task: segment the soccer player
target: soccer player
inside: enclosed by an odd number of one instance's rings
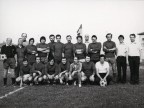
[[[3,60],[4,74],[3,78],[4,84],[4,88],[7,84],[7,77],[9,66],[11,69],[10,68],[11,75],[12,85],[15,85],[15,72],[14,71],[16,64],[15,60],[16,62],[16,48],[13,44],[12,46],[12,39],[11,38],[7,38],[6,41],[6,45],[3,45],[1,49],[1,54],[4,54],[5,56],[4,60]]]
[[[25,57],[23,60],[23,63],[20,69],[20,76],[16,78],[16,82],[19,83],[20,83],[20,82],[22,78],[23,83],[27,84],[32,83],[32,78],[31,71],[32,67],[28,64],[28,61]]]
[[[56,64],[53,57],[46,65],[45,67],[45,71],[46,73],[50,84],[53,84],[58,81],[59,77],[58,78],[59,71],[59,67],[57,63]]]
[[[19,75],[20,69],[23,63],[23,59],[25,58],[25,47],[23,46],[23,42],[22,38],[19,38],[18,41],[18,45],[16,47],[16,56],[17,54],[16,58],[17,57],[16,61],[17,59],[16,63],[17,65],[15,69],[15,76],[16,78],[20,76]]]
[[[48,60],[48,56],[50,51],[50,49],[49,45],[45,43],[46,41],[46,39],[43,35],[40,39],[40,43],[36,45],[37,49],[38,55],[40,58],[42,63],[44,63]]]
[[[24,47],[28,45],[30,44],[28,43],[30,42],[26,41],[27,35],[26,33],[22,33],[21,37],[23,41],[23,45]]]
[[[86,62],[82,63],[82,69],[81,76],[81,80],[84,82],[89,83],[90,81],[91,85],[94,81],[95,80],[94,77],[96,73],[95,64],[94,63],[90,61],[90,57],[88,54],[85,59],[86,59]],[[92,83],[91,83],[91,82],[92,82]]]
[[[83,63],[79,62],[78,57],[74,57],[74,61],[70,66],[69,76],[69,80],[73,80],[74,81],[74,85],[76,85],[76,81],[78,80],[78,86],[81,87],[81,74],[82,64]]]
[[[77,36],[77,42],[74,46],[74,52],[76,57],[78,57],[80,62],[85,62],[86,50],[86,46],[82,41],[82,36]]]
[[[57,42],[53,45],[54,55],[55,63],[59,64],[60,63],[63,56],[64,56],[63,51],[63,46],[64,46],[62,42],[61,44],[61,35],[57,34],[59,35],[56,35],[56,38]]]
[[[73,44],[71,43],[72,37],[69,35],[66,36],[67,43],[65,44],[64,45],[64,49],[63,47],[64,53],[64,55],[69,63],[72,63],[74,58]]]
[[[35,85],[36,84],[40,84],[41,83],[42,85],[43,80],[46,80],[47,78],[45,72],[45,67],[43,63],[42,64],[39,56],[36,57],[36,62],[33,64],[32,69],[32,73]]]
[[[48,61],[54,57],[53,53],[54,54],[53,46],[55,43],[55,37],[52,33],[49,37],[50,41],[50,43],[48,43],[48,45],[50,48],[50,52],[48,57]]]
[[[111,78],[109,74],[109,64],[106,60],[105,62],[105,55],[100,55],[100,61],[96,63],[95,68],[96,66],[96,72],[97,74],[96,83],[99,84],[101,83],[99,82],[103,80],[106,81],[108,85],[109,84],[111,80]]]
[[[113,81],[116,82],[116,61],[115,57],[116,53],[116,46],[115,42],[112,41],[112,35],[113,34],[109,33],[106,35],[107,41],[103,43],[103,51],[105,52],[106,60],[112,67],[112,71],[113,73],[112,72],[113,76]]]
[[[68,73],[70,68],[70,64],[65,57],[63,57],[61,63],[59,65],[59,74],[60,84],[64,84],[64,80],[65,80],[67,85],[68,85]]]
[[[127,46],[124,42],[124,36],[123,35],[119,35],[118,40],[119,38],[119,45],[118,43],[116,51],[117,57],[117,61],[116,59],[117,63],[117,67],[118,75],[118,80],[117,78],[118,83],[126,83],[126,72],[127,68],[128,60],[127,54],[128,50]],[[121,74],[122,72],[122,76]]]
[[[91,39],[92,39],[92,43],[89,44],[88,48],[88,52],[90,56],[91,61],[95,64],[95,63],[99,61],[99,59],[101,48],[101,43],[99,42],[97,42],[97,36],[95,35],[93,35]]]
[[[139,84],[139,68],[140,64],[142,61],[142,47],[139,43],[135,41],[136,37],[136,35],[134,34],[130,34],[130,40],[131,42],[128,46],[128,58],[130,69],[130,83],[133,84]]]
[[[26,46],[25,50],[26,56],[30,65],[32,66],[35,62],[36,58],[37,50],[37,48],[34,44],[34,38],[30,38],[29,41],[29,45]]]

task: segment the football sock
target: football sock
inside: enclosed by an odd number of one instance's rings
[[[7,78],[3,78],[4,84],[5,85],[7,85]]]

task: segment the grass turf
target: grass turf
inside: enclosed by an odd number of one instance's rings
[[[106,87],[101,87],[94,85],[90,85],[82,86],[82,88],[78,88],[78,86],[51,85],[43,86],[45,85],[35,86],[29,86],[20,91],[17,92],[7,97],[0,100],[0,108],[144,108],[144,74],[142,68],[140,71],[140,84],[138,85],[131,85],[127,83],[125,84],[118,84],[110,85]],[[15,89],[19,88],[20,87],[13,88],[15,87],[10,86],[10,79],[9,82],[9,86],[5,88],[3,87],[2,86],[2,69],[0,72],[0,96],[1,96]],[[129,72],[128,75],[129,77]]]

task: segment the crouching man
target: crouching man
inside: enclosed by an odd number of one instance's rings
[[[64,84],[64,80],[66,83],[67,86],[68,84],[68,74],[70,66],[70,64],[65,57],[63,57],[61,63],[59,65],[59,73],[60,71],[59,76],[60,84]]]
[[[85,58],[86,63],[85,61],[82,65],[81,80],[82,82],[87,83],[93,84],[95,80],[94,76],[95,76],[96,71],[94,63],[90,61],[90,56],[86,56],[86,60]]]
[[[20,69],[20,76],[16,78],[17,85],[18,83],[19,85],[22,79],[22,83],[27,84],[32,84],[32,80],[31,69],[32,68],[28,63],[28,61],[25,57],[23,60],[23,63]]]
[[[112,79],[109,75],[109,66],[108,62],[105,61],[105,55],[100,55],[100,61],[96,63],[96,72],[97,74],[96,83],[102,86],[105,86],[109,84]]]
[[[38,55],[36,58],[36,61],[33,65],[32,69],[32,73],[34,84],[42,84],[46,79],[47,81],[47,78],[45,72],[43,63],[41,63],[40,58]]]
[[[82,63],[80,62],[79,61],[77,57],[74,57],[74,61],[70,66],[69,76],[69,80],[73,80],[74,81],[74,85],[76,85],[76,81],[78,81],[78,86],[81,87],[81,73]]]
[[[50,84],[54,84],[54,83],[58,82],[59,78],[58,73],[59,72],[59,68],[57,64],[56,62],[55,64],[54,58],[51,58],[49,62],[46,64],[45,69],[47,75],[48,81]]]

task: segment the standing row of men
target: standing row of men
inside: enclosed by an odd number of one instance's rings
[[[139,65],[142,60],[141,59],[141,52],[142,48],[141,48],[140,44],[135,42],[136,35],[134,34],[130,34],[130,38],[131,42],[128,46],[124,42],[124,36],[122,35],[118,36],[119,42],[120,43],[116,45],[112,40],[112,35],[113,34],[109,33],[106,35],[107,41],[103,43],[103,48],[100,42],[97,42],[97,37],[98,36],[94,35],[91,37],[92,41],[92,43],[88,43],[88,36],[86,36],[86,43],[87,44],[83,43],[83,39],[82,36],[77,36],[77,41],[76,45],[71,43],[72,38],[70,35],[66,36],[67,41],[66,45],[61,42],[61,35],[56,35],[56,38],[57,42],[55,42],[55,36],[53,35],[49,35],[50,43],[46,44],[46,39],[43,35],[40,39],[40,43],[35,46],[34,43],[34,38],[30,38],[28,43],[26,40],[28,34],[24,33],[23,33],[21,38],[18,39],[18,44],[16,47],[12,44],[12,40],[11,38],[7,38],[6,43],[6,45],[2,46],[1,53],[6,55],[6,59],[3,61],[4,67],[4,85],[8,84],[7,83],[7,75],[9,67],[11,68],[12,78],[12,84],[16,83],[15,82],[15,77],[19,76],[20,69],[23,63],[23,59],[26,57],[28,59],[28,63],[32,66],[35,62],[36,60],[36,56],[39,56],[42,63],[44,64],[54,58],[55,62],[60,65],[63,56],[64,57],[65,57],[70,64],[74,62],[74,57],[77,57],[81,63],[85,62],[85,58],[87,54],[89,56],[91,61],[95,64],[100,60],[100,55],[102,48],[103,50],[106,58],[105,60],[112,66],[112,70],[113,80],[114,82],[118,81],[119,82],[126,83],[126,74],[127,64],[129,64],[131,73],[130,76],[130,83],[133,84],[138,84],[139,82]],[[116,72],[116,65],[117,63],[117,70]],[[121,74],[123,71],[123,77]],[[117,73],[118,70],[118,76]]]

